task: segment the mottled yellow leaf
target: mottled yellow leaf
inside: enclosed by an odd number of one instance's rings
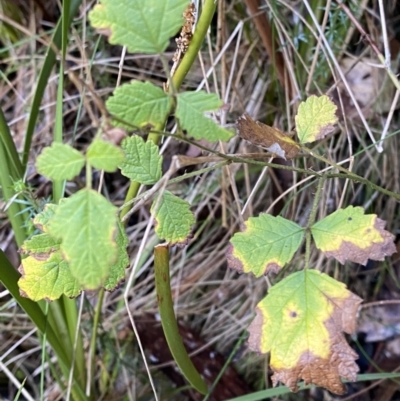
[[[362,299],[346,289],[345,285],[316,270],[305,270],[293,274],[284,279],[276,285],[270,288],[268,295],[257,305],[257,313],[256,317],[248,329],[250,333],[249,342],[250,349],[263,353],[271,352],[270,364],[274,372],[272,379],[275,386],[280,381],[296,392],[300,380],[324,387],[336,394],[341,394],[345,392],[345,387],[340,380],[341,376],[353,382],[359,369],[355,362],[357,355],[347,343],[343,333],[351,333],[355,332],[356,314]]]

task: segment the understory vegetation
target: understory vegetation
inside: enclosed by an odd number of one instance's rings
[[[98,0],[1,0],[0,11],[0,400],[186,400],[190,401],[313,400],[400,400],[400,260],[397,252],[400,226],[399,109],[400,2],[376,0],[218,0]]]

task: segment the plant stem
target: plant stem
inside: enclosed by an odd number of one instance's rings
[[[93,384],[93,374],[95,366],[97,338],[98,328],[101,316],[101,312],[104,298],[105,291],[102,287],[99,292],[93,321],[92,330],[92,334],[90,342],[89,354],[88,369],[88,377]]]
[[[59,68],[59,75],[57,91],[56,113],[55,120],[54,133],[54,137],[53,141],[57,143],[63,143],[63,100],[64,78],[64,61],[66,52],[67,40],[67,27],[66,23],[67,15],[67,10],[66,8],[69,4],[69,0],[63,1],[62,26],[62,45],[61,60]],[[53,183],[53,200],[56,205],[63,196],[64,188],[64,180],[58,181],[56,179]]]
[[[15,177],[19,177],[22,179],[24,175],[24,170],[20,161],[17,150],[13,141],[9,127],[7,123],[2,109],[0,109],[0,138],[4,145],[4,149],[5,149],[8,157],[14,170],[12,176]],[[7,159],[3,157],[0,159],[4,164]]]
[[[208,30],[215,12],[218,2],[214,0],[206,0],[203,6],[201,14],[199,19],[194,33],[187,51],[181,61],[172,79],[174,87],[177,91],[179,89],[183,81],[193,64],[197,56]]]
[[[171,85],[174,90],[178,91],[183,81],[193,64],[197,56],[213,17],[217,6],[217,1],[213,0],[206,0],[203,6],[202,11],[188,49],[181,61],[174,75],[171,80]],[[130,187],[125,198],[124,204],[126,204],[136,196],[140,187],[140,184],[136,182],[131,182]],[[148,140],[152,140],[157,145],[159,140],[159,135],[151,132],[148,137]],[[160,131],[164,129],[166,120],[155,126],[153,131]],[[123,208],[120,214],[121,220],[129,210],[129,206]]]
[[[62,39],[62,17],[58,22],[52,38],[52,41],[48,48],[45,58],[37,83],[30,111],[23,152],[23,160],[22,162],[24,169],[28,161],[32,139],[40,109],[40,107],[44,92],[48,82],[49,77],[51,73],[56,60],[56,54],[54,50],[61,47]],[[82,0],[70,0],[71,4],[69,8],[68,19],[68,23],[77,12],[81,4]]]
[[[321,198],[321,194],[323,185],[325,181],[325,176],[323,176],[318,180],[318,184],[316,194],[315,194],[312,208],[307,224],[307,228],[311,228],[311,227],[314,223],[316,218],[316,214],[318,210],[318,205]]]
[[[305,266],[305,270],[309,268],[309,264],[311,251],[311,228],[315,221],[316,215],[321,197],[322,188],[325,181],[325,177],[323,175],[318,181],[318,185],[316,193],[314,197],[313,205],[309,217],[305,231],[306,239]]]
[[[154,261],[157,298],[161,321],[163,329],[169,348],[174,359],[185,377],[196,390],[203,394],[207,394],[207,386],[196,369],[187,353],[180,334],[174,311],[170,283],[169,258],[169,244],[161,244],[154,247]]]
[[[15,195],[13,188],[13,178],[16,182],[16,177],[9,169],[10,166],[6,151],[4,142],[0,141],[0,184],[5,202],[11,202],[7,210],[7,215],[10,221],[18,247],[20,247],[26,238],[26,233],[24,228],[25,222],[25,216],[21,212],[21,205],[12,200]],[[1,126],[0,130],[2,130]]]

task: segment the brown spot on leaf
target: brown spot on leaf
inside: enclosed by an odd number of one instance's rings
[[[319,133],[316,135],[315,140],[318,140],[323,138],[329,134],[329,133],[333,132],[335,128],[334,125],[330,124],[328,124],[320,129]]]
[[[24,276],[25,272],[24,271],[23,265],[21,263],[19,267],[18,268],[18,272],[22,275],[20,276]]]
[[[237,127],[239,136],[244,139],[255,145],[263,147],[273,153],[278,157],[285,159],[292,159],[297,155],[300,149],[299,145],[288,136],[276,128],[254,121],[249,115],[245,114],[237,120]]]
[[[112,34],[112,32],[111,28],[107,28],[103,27],[105,28],[96,28],[95,30],[98,34],[106,36],[108,38],[110,38]]]
[[[230,243],[226,252],[226,256],[228,263],[228,267],[232,269],[237,271],[238,273],[242,274],[244,271],[243,263],[237,258],[234,256],[233,255],[233,245],[231,244]]]
[[[362,249],[350,242],[343,241],[339,249],[337,250],[323,252],[328,257],[333,257],[343,264],[347,260],[364,265],[367,265],[368,259],[377,260],[384,260],[384,256],[389,256],[396,252],[396,248],[394,242],[395,236],[384,229],[386,222],[376,217],[375,221],[374,228],[379,231],[383,239],[383,242],[375,243],[366,248]]]
[[[242,261],[238,258],[233,255],[233,245],[231,244],[230,243],[226,252],[226,256],[228,263],[228,267],[236,271],[241,274],[244,273],[244,267]],[[269,273],[278,273],[282,268],[282,266],[281,266],[276,263],[272,262],[273,263],[267,263],[264,270],[263,274],[266,275]]]
[[[278,273],[282,268],[282,266],[281,266],[276,263],[268,263],[266,266],[263,274],[266,275],[269,273]]]

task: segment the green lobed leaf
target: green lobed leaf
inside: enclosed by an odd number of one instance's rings
[[[115,239],[117,228],[117,208],[95,191],[87,189],[82,189],[59,205],[48,227],[50,235],[62,239],[61,248],[64,257],[69,262],[72,275],[77,279],[81,285],[88,289],[97,289],[109,275],[111,265],[117,260],[117,246]]]
[[[345,389],[340,376],[354,382],[357,377],[358,367],[355,362],[357,354],[347,343],[343,333],[353,334],[356,328],[356,315],[362,299],[347,290],[345,285],[316,270],[303,270],[287,277],[269,289],[268,295],[257,305],[257,315],[248,329],[250,333],[249,342],[249,349],[263,353],[271,352],[270,365],[274,372],[272,379],[274,386],[280,381],[296,392],[298,381],[304,380],[306,385],[310,383],[324,387],[337,394],[343,394]]]
[[[122,223],[118,221],[118,228],[117,235],[115,240],[117,244],[118,250],[118,257],[115,263],[113,263],[110,270],[109,277],[104,281],[103,287],[108,291],[113,291],[125,278],[125,272],[127,267],[129,267],[130,260],[126,249],[129,243],[129,241]]]
[[[368,259],[377,260],[383,260],[385,256],[389,256],[396,252],[396,248],[394,242],[395,236],[384,229],[385,222],[373,214],[367,215],[364,214],[364,208],[350,206],[345,209],[340,209],[316,223],[310,228],[317,247],[328,257],[333,257],[343,264],[348,260],[365,265],[367,264]]]
[[[166,49],[169,44],[169,39],[178,32],[184,23],[182,15],[189,2],[188,0],[121,0],[117,1],[113,0],[100,0],[100,4],[97,4],[89,14],[89,18],[93,27],[103,29],[107,29],[111,34],[109,41],[112,44],[118,44],[127,47],[128,51],[132,53],[161,53]]]
[[[186,130],[189,135],[197,139],[205,139],[211,142],[219,140],[223,141],[227,141],[233,136],[232,132],[219,126],[211,119],[204,115],[205,112],[218,110],[223,104],[216,94],[208,94],[202,91],[197,92],[186,92],[178,94],[177,101],[176,116],[179,120],[180,125],[182,129]]]
[[[245,230],[234,235],[230,241],[231,245],[227,252],[228,264],[229,267],[238,271],[247,273],[252,272],[257,278],[271,271],[276,273],[287,263],[291,260],[294,254],[300,246],[304,235],[304,229],[295,223],[279,216],[275,217],[268,214],[261,214],[257,217],[250,217],[245,223]]]
[[[159,153],[158,147],[151,141],[145,142],[140,136],[133,136],[124,139],[121,145],[123,150],[125,151],[125,160],[120,165],[121,173],[132,180],[147,185],[156,183],[161,178],[162,170],[161,172],[162,157]]]
[[[306,101],[300,104],[297,115],[295,118],[297,134],[301,143],[313,142],[324,137],[334,130],[334,126],[337,122],[336,111],[337,107],[326,95],[318,97],[313,95],[309,97]]]
[[[113,116],[123,120],[129,124],[125,124],[114,118],[113,125],[124,128],[129,131],[132,131],[132,127],[156,126],[158,124],[164,122],[170,110],[171,105],[169,96],[163,90],[149,82],[142,82],[135,80],[130,83],[126,83],[115,89],[113,96],[109,97],[106,102],[106,106],[108,110]]]
[[[78,282],[71,274],[68,263],[64,260],[60,250],[60,242],[46,234],[39,234],[24,242],[21,251],[30,255],[22,260],[19,269],[21,275],[18,284],[22,296],[28,297],[34,301],[38,301],[43,299],[52,300],[58,299],[62,294],[72,298],[78,296],[81,291],[81,287]]]
[[[123,161],[124,157],[122,150],[118,147],[109,142],[104,141],[100,139],[95,139],[89,147],[86,155],[89,163],[95,168],[107,172],[113,172],[117,170],[119,164]]]
[[[163,239],[171,244],[186,243],[191,232],[191,228],[195,221],[193,213],[190,210],[190,204],[169,192],[170,191],[166,191],[162,194],[161,199],[157,198],[153,203],[151,208],[151,212],[157,222],[155,230],[159,238]]]
[[[69,145],[53,142],[51,147],[46,147],[38,157],[36,163],[36,167],[39,173],[53,180],[70,180],[79,174],[85,163],[85,159],[83,155]]]

